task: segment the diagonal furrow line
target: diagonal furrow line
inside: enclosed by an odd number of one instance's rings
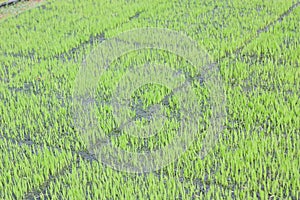
[[[77,155],[81,157],[83,159],[91,162],[93,161],[97,161],[97,160],[92,154],[88,153],[85,151],[78,151],[73,149],[69,149],[61,147],[46,145],[37,143],[31,140],[19,140],[2,135],[0,135],[0,140],[4,140],[9,141],[14,144],[21,146],[25,145],[31,147],[31,146],[35,148],[40,150],[44,150],[46,148],[49,150],[57,150],[58,152],[67,151],[71,152],[73,156],[74,155]]]
[[[268,29],[272,26],[276,24],[274,23],[281,22],[282,22],[283,18],[286,17],[294,11],[292,10],[295,10],[299,5],[300,7],[300,1],[297,2],[291,6],[288,10],[281,14],[277,19],[277,20],[274,21],[268,24],[264,27],[258,30],[257,33],[265,32],[269,30]]]
[[[286,17],[291,13],[298,7],[300,6],[300,2],[298,0],[298,2],[294,4],[286,11],[282,14],[275,20],[267,24],[263,27],[257,30],[256,34],[244,42],[244,44],[236,49],[233,54],[236,56],[240,54],[241,52],[247,45],[260,36],[261,33],[267,32],[269,28],[277,23],[279,23]],[[53,177],[49,179],[43,184],[38,188],[28,192],[25,196],[24,196],[26,200],[27,196],[28,198],[36,196],[41,193],[45,193],[48,187],[50,182],[56,179],[62,175],[63,175],[67,174],[70,170],[71,169],[69,169],[72,164],[67,166]],[[228,53],[226,55],[220,58],[218,62],[215,62],[210,65],[212,66],[217,65],[220,61],[225,59],[232,54]],[[196,78],[200,76],[201,77],[200,75],[196,75]],[[85,159],[87,158],[82,157]]]
[[[42,194],[46,197],[47,197],[46,193],[46,189],[49,188],[51,182],[53,182],[58,179],[58,178],[66,175],[70,172],[72,171],[72,166],[73,168],[74,163],[79,163],[80,161],[80,156],[76,157],[78,158],[75,158],[69,162],[70,163],[66,165],[53,176],[51,176],[37,188],[35,188],[24,195],[22,199],[40,199],[39,195],[40,196]]]
[[[98,162],[98,160],[91,154],[87,152],[83,151],[77,151],[70,149],[65,149],[61,147],[50,146],[46,145],[38,144],[30,140],[23,141],[10,138],[3,136],[0,135],[0,140],[4,140],[9,141],[14,144],[16,144],[20,146],[24,145],[28,146],[32,146],[36,149],[43,150],[46,148],[49,150],[56,150],[59,152],[66,151],[70,151],[73,157],[73,159],[53,176],[49,174],[49,178],[38,187],[28,192],[24,195],[23,199],[35,199],[38,195],[42,193],[45,194],[45,188],[49,187],[50,183],[54,181],[60,177],[65,175],[72,170],[72,165],[75,163],[79,163],[80,159],[85,160],[91,163],[95,161]]]
[[[23,0],[9,0],[7,1],[6,1],[2,3],[0,3],[0,8],[5,6],[20,2],[21,1]]]
[[[101,43],[102,42],[106,39],[104,33],[110,29],[104,29],[102,33],[97,34],[96,36],[92,36],[86,41],[84,41],[78,45],[68,50],[66,51],[68,52],[63,52],[52,56],[46,57],[37,57],[33,54],[26,55],[18,53],[6,53],[3,55],[15,57],[25,58],[33,60],[38,60],[39,63],[41,60],[45,60],[44,61],[51,58],[61,59],[65,61],[66,59],[70,61],[73,57],[72,56],[79,52],[81,49],[86,47],[89,45],[93,45],[97,44],[97,42]],[[115,27],[124,25],[125,24],[129,23],[134,19],[139,17],[145,10],[143,10],[136,12],[133,16],[129,16],[127,20],[119,24],[116,24]]]
[[[286,11],[279,16],[276,20],[272,21],[256,31],[256,35],[255,35],[251,37],[247,40],[246,40],[242,46],[236,49],[235,54],[236,55],[240,54],[241,51],[249,44],[255,39],[259,37],[261,33],[267,32],[269,29],[269,28],[273,26],[277,23],[278,23],[282,22],[283,18],[287,17],[290,14],[298,7],[300,6],[300,1],[298,1],[298,2],[294,4]],[[227,55],[222,58],[226,57],[230,55]]]

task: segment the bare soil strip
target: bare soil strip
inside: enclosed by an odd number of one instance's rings
[[[11,17],[21,13],[25,11],[33,8],[37,6],[42,3],[44,3],[47,1],[45,0],[0,0],[0,21],[9,17]]]

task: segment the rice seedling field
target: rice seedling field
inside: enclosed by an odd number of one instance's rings
[[[229,0],[225,1],[205,0],[201,1],[125,0],[50,0],[0,20],[0,199],[212,199],[300,199],[300,47],[300,0]],[[8,6],[0,10],[4,13]]]

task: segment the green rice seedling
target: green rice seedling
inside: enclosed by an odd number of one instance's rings
[[[191,1],[147,2],[104,1],[70,2],[52,1],[43,8],[33,10],[1,22],[0,36],[0,145],[2,150],[0,168],[1,178],[0,197],[4,199],[31,197],[30,191],[36,191],[37,198],[138,199],[246,198],[298,198],[299,185],[298,118],[299,87],[298,58],[298,9],[295,5],[281,21],[276,19],[291,6],[294,1],[265,2],[258,0],[223,2],[205,1],[200,4]],[[82,61],[98,43],[88,44],[90,39],[103,33],[106,39],[117,35],[123,31],[145,26],[167,28],[181,31],[188,35],[211,54],[219,66],[226,87],[227,116],[223,131],[213,150],[203,160],[198,156],[205,145],[201,142],[208,130],[211,113],[209,98],[211,93],[205,84],[193,80],[192,88],[203,108],[203,119],[199,119],[198,133],[199,137],[176,162],[158,171],[148,174],[129,174],[112,170],[101,162],[92,161],[85,157],[76,160],[78,153],[86,150],[86,144],[82,144],[82,130],[74,128],[69,102],[73,85]],[[130,136],[130,131],[112,131],[118,128],[110,102],[116,86],[130,67],[145,64],[162,64],[182,72],[189,78],[195,77],[197,68],[188,64],[183,58],[161,50],[154,51],[142,50],[129,53],[114,61],[100,79],[95,97],[98,124],[110,138],[114,146],[133,152],[159,149],[171,142],[180,126],[176,117],[180,112],[180,98],[176,95],[169,101],[164,111],[168,117],[161,131],[154,137],[142,140]],[[137,117],[137,108],[147,109],[151,105],[158,103],[170,90],[160,85],[151,84],[140,88],[132,94],[131,108],[125,114],[131,118]],[[145,118],[136,123],[141,130],[148,122]],[[32,151],[43,145],[42,151]],[[65,168],[65,173],[56,173]],[[7,195],[3,190],[11,191]],[[54,151],[53,146],[60,150]],[[119,160],[126,160],[120,156]]]

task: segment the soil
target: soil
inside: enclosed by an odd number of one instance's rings
[[[16,15],[26,10],[33,8],[39,4],[42,3],[46,2],[46,0],[27,0],[25,1],[21,1],[14,4],[13,4],[0,8],[0,21],[8,17]],[[0,0],[1,3],[6,1],[2,1]]]

